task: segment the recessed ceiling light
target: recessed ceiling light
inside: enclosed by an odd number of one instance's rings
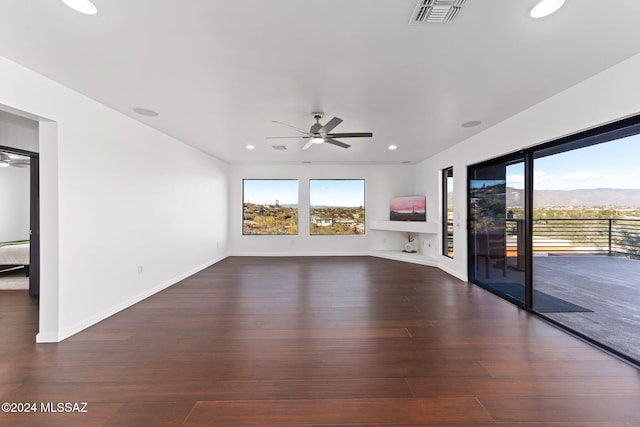
[[[65,5],[73,9],[78,12],[89,15],[93,15],[97,13],[97,7],[89,0],[61,0]]]
[[[393,145],[389,145],[388,147],[389,148],[387,149],[392,151],[397,149],[398,148],[397,146],[392,144]]]
[[[555,12],[563,6],[565,0],[542,0],[533,7],[529,15],[533,18],[541,18],[549,15]]]
[[[402,161],[401,164],[411,164],[412,162],[408,160],[404,161]]]
[[[138,114],[149,117],[154,117],[158,116],[158,113],[155,111],[150,109],[144,108],[134,108],[133,111]]]
[[[300,163],[305,164],[310,164],[313,162],[309,161],[303,161]]]
[[[461,126],[466,128],[473,127],[480,125],[483,122],[479,121],[475,120],[476,121],[471,121],[463,123]]]
[[[255,149],[255,146],[253,145],[246,145],[246,147],[245,148],[249,150],[251,150]]]

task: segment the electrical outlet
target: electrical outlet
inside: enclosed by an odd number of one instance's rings
[[[143,274],[143,265],[139,265],[137,266],[138,274]]]

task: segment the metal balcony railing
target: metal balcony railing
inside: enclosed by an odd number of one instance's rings
[[[640,220],[607,218],[601,219],[538,219],[533,221],[533,254],[580,254],[640,256]],[[507,246],[517,246],[518,227],[523,223],[518,220],[506,219]]]

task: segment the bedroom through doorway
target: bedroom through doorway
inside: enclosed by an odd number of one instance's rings
[[[9,291],[20,291],[35,298],[39,295],[39,232],[38,217],[39,213],[38,154],[7,147],[0,146],[0,193],[3,199],[0,205],[0,292]]]

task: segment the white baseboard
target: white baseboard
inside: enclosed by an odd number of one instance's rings
[[[309,257],[318,256],[368,256],[371,254],[367,251],[345,252],[338,252],[334,251],[330,252],[283,252],[271,252],[233,252],[228,254],[228,256],[237,256],[241,257],[244,256],[267,257],[292,257],[305,256]]]
[[[47,333],[43,332],[39,332],[36,336],[36,343],[55,343],[61,341],[58,334],[57,333],[49,332]]]
[[[467,275],[463,274],[461,274],[458,272],[442,265],[443,264],[438,264],[438,268],[447,273],[457,278],[462,281],[468,281],[468,279]]]
[[[436,260],[421,253],[405,253],[398,250],[394,251],[378,250],[368,252],[370,256],[411,263],[437,267],[437,262]]]
[[[395,260],[414,263],[429,266],[434,266],[451,275],[463,281],[467,281],[467,276],[444,266],[434,259],[422,254],[406,254],[399,251],[377,251],[342,252],[329,252],[325,253],[321,252],[233,252],[228,254],[228,256],[280,257],[315,256],[370,256]]]
[[[79,322],[74,325],[56,333],[54,332],[41,332],[36,335],[36,343],[48,343],[59,342],[129,307],[175,284],[200,271],[227,258],[227,255],[222,255],[204,264],[190,270],[128,299],[84,320]]]

